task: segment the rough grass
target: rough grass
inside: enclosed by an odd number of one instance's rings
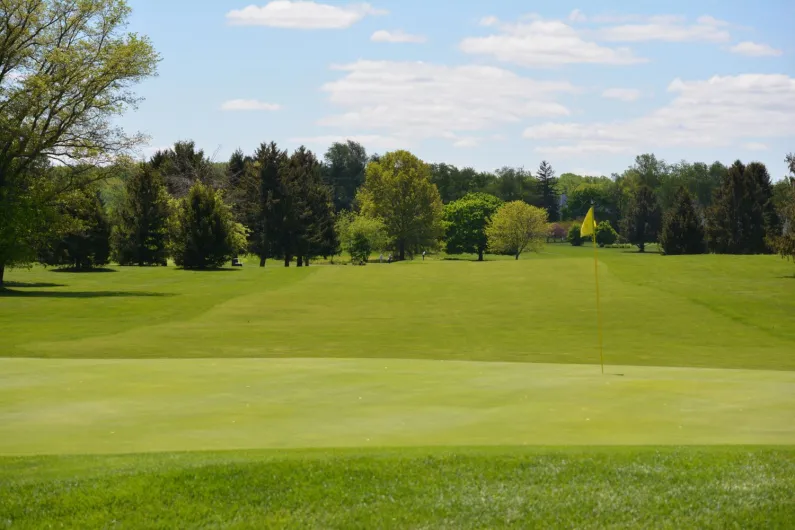
[[[795,454],[791,450],[750,448],[720,449],[709,448],[584,450],[495,448],[483,449],[340,452],[185,454],[112,457],[0,459],[0,526],[8,528],[252,528],[327,528],[331,529],[410,528],[494,529],[499,528],[790,528],[795,517]]]
[[[0,352],[1,356],[71,358],[366,357],[596,364],[593,268],[590,249],[550,245],[545,254],[529,256],[520,261],[500,260],[482,263],[433,260],[363,267],[257,268],[218,272],[189,272],[173,269],[121,269],[115,274],[54,274],[41,268],[7,273],[9,281],[18,282],[0,301]],[[611,364],[795,370],[795,282],[792,278],[792,264],[771,256],[715,256],[669,257],[613,249],[600,251],[606,359]],[[62,286],[36,287],[51,282]]]

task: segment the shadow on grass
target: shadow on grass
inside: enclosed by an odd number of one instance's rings
[[[449,261],[472,262],[479,262],[496,261],[500,260],[490,259],[483,258],[485,259],[479,261],[477,257],[473,258],[463,257],[444,257],[441,261]]]
[[[220,272],[240,272],[242,269],[242,267],[238,268],[226,268],[204,269],[178,268],[176,270],[182,271],[193,272],[205,273]]]
[[[106,273],[114,273],[118,272],[117,270],[105,268],[78,269],[74,268],[59,268],[57,269],[52,269],[51,272],[60,273],[76,273],[83,274]]]
[[[14,282],[7,281],[3,284],[7,288],[52,288],[63,287],[66,286],[62,284],[39,282],[41,283],[36,283]]]
[[[10,289],[0,289],[0,297],[9,298],[27,298],[82,299],[105,298],[122,298],[129,297],[133,298],[140,297],[171,297],[176,295],[172,293],[138,292],[132,291],[97,291],[91,292],[69,291],[18,291]]]

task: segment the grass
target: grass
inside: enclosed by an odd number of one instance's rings
[[[795,444],[795,372],[633,367],[609,367],[606,377],[595,366],[353,359],[217,360],[124,360],[98,361],[18,359],[0,361],[0,433],[0,455],[132,453],[167,451],[281,448],[527,445]]]
[[[431,261],[361,267],[255,268],[216,273],[189,272],[172,269],[124,269],[116,274],[57,274],[41,269],[8,272],[8,280],[30,284],[56,282],[66,287],[15,288],[0,300],[0,352],[11,357],[82,358],[240,358],[263,357],[396,358],[596,364],[593,263],[589,250],[554,245],[543,255],[516,261],[504,260],[483,263]],[[772,256],[718,256],[666,257],[603,249],[601,273],[607,361],[612,364],[795,370],[795,281],[789,277],[793,265]]]
[[[398,528],[677,528],[788,528],[795,518],[795,452],[775,448],[687,449],[652,448],[583,450],[496,448],[492,449],[345,451],[266,453],[259,452],[18,459],[3,459],[0,468],[0,525],[9,528],[318,528],[341,529]]]
[[[9,288],[0,294],[0,456],[0,528],[521,528],[536,527],[787,528],[795,518],[795,345],[795,281],[792,264],[770,256],[661,257],[613,249],[600,250],[607,375],[597,368],[592,250],[552,244],[541,255],[474,263],[469,256],[363,267],[257,268],[212,272],[127,268],[109,274],[57,273],[40,268],[6,272]]]

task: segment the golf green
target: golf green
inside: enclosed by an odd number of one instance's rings
[[[0,455],[116,453],[271,448],[533,445],[795,444],[795,372],[610,366],[602,376],[598,366],[370,359],[229,359],[207,360],[48,360],[8,359],[0,361]]]

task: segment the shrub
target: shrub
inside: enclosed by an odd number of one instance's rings
[[[598,224],[596,230],[596,242],[601,247],[608,245],[613,245],[618,239],[618,234],[608,221],[603,221]]]
[[[581,226],[574,222],[569,230],[568,234],[567,239],[570,244],[574,246],[582,246],[584,241],[581,235]]]

